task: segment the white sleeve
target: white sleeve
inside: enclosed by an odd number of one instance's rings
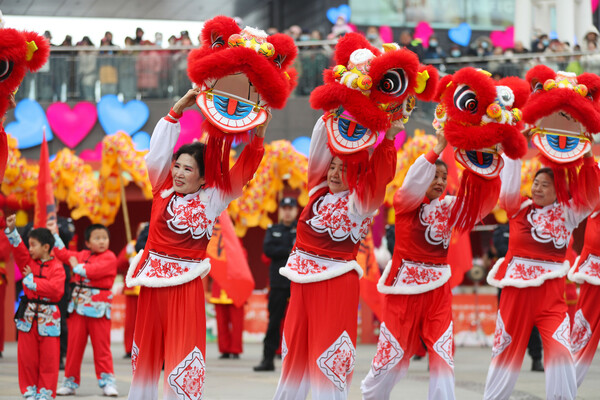
[[[155,128],[151,137],[149,151],[145,157],[149,178],[153,188],[157,189],[161,187],[170,172],[170,170],[174,149],[180,133],[180,126],[179,122],[173,123],[161,118]]]
[[[515,160],[508,158],[505,154],[501,154],[504,161],[504,168],[500,171],[501,187],[499,201],[500,207],[506,210],[509,218],[515,215],[519,211],[521,204],[521,197],[520,193],[521,187],[521,177],[522,161],[519,159]]]
[[[331,153],[327,144],[327,132],[325,124],[322,118],[319,118],[316,123],[313,129],[309,150],[308,165],[308,188],[310,190],[317,186],[327,174],[327,171],[334,156]]]
[[[422,202],[427,190],[431,184],[436,172],[436,168],[435,163],[431,163],[423,154],[416,159],[409,169],[400,188],[396,193],[394,197],[394,205],[396,212],[404,212],[412,210],[418,207]]]

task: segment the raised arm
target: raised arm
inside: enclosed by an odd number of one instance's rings
[[[519,212],[522,201],[522,197],[520,193],[521,185],[521,174],[522,162],[520,159],[514,160],[503,154],[504,166],[500,173],[501,187],[499,198],[499,205],[506,211],[509,218],[513,217]]]
[[[312,134],[310,144],[308,162],[308,189],[310,191],[325,180],[327,176],[327,172],[331,163],[333,156],[327,144],[327,133],[325,124],[322,118],[319,118],[315,124]]]
[[[197,88],[188,91],[173,107],[166,116],[159,121],[156,126],[151,137],[149,151],[145,158],[147,168],[150,181],[154,190],[159,190],[162,186],[169,175],[174,149],[180,134],[180,128],[179,119],[182,115],[185,109],[195,104],[195,99],[201,89]]]
[[[414,210],[419,207],[423,200],[429,187],[434,179],[436,171],[435,163],[447,145],[447,143],[442,128],[436,132],[437,142],[433,149],[417,158],[406,174],[402,185],[397,191],[394,196],[394,207],[396,213],[402,213]]]
[[[361,193],[361,197],[358,200],[359,213],[366,215],[371,214],[377,210],[381,205],[385,197],[387,184],[394,178],[396,170],[397,155],[394,144],[394,139],[397,133],[403,130],[405,125],[399,120],[393,123],[386,133],[385,137],[373,153],[369,161],[369,165],[366,178],[364,181],[367,186]]]

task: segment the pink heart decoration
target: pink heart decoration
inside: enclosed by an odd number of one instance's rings
[[[397,151],[402,148],[403,145],[406,140],[406,131],[404,130],[395,135],[394,144],[396,151]],[[374,146],[377,147],[383,140],[385,136],[385,133],[381,132],[380,132],[378,136],[377,140]]]
[[[84,150],[80,153],[79,157],[85,161],[100,161],[102,158],[103,141],[100,141],[93,150],[88,149]]]
[[[416,25],[414,33],[414,39],[421,39],[424,48],[428,48],[429,44],[429,38],[434,32],[432,28],[428,22],[422,21]]]
[[[47,108],[46,113],[48,121],[54,133],[64,144],[70,148],[76,147],[90,132],[96,123],[97,117],[96,106],[89,102],[80,102],[71,109],[67,103],[57,102],[52,104]]]
[[[385,43],[389,43],[394,42],[393,37],[393,32],[391,27],[389,26],[381,26],[379,29],[379,33],[380,37],[384,44]]]
[[[504,49],[513,48],[514,46],[514,26],[509,26],[503,31],[493,31],[490,35],[490,39],[494,47],[500,47]]]
[[[180,121],[181,129],[179,137],[174,150],[176,151],[184,144],[191,143],[196,138],[200,139],[201,133],[201,125],[204,119],[201,113],[194,109],[189,109],[184,111],[182,116],[179,121]]]
[[[595,12],[597,9],[599,4],[599,0],[591,0],[592,8],[592,12]]]

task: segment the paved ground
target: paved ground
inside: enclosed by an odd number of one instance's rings
[[[269,373],[255,373],[251,369],[259,360],[262,349],[258,344],[245,344],[245,352],[239,360],[218,360],[217,344],[211,343],[207,349],[207,371],[205,400],[246,400],[271,399],[279,379],[279,372]],[[491,352],[491,348],[457,348],[455,358],[456,390],[456,399],[461,400],[481,399]],[[392,399],[427,399],[428,379],[426,360],[412,362],[408,376],[396,386],[392,394]],[[21,398],[17,382],[16,343],[8,343],[5,349],[4,358],[0,360],[0,400]],[[545,399],[544,374],[529,371],[530,359],[526,357],[522,371],[511,399],[528,400]],[[91,356],[91,349],[88,345],[82,369],[82,386],[75,397],[66,397],[63,399],[102,399],[101,392],[96,383]],[[355,400],[360,399],[360,380],[366,375],[375,349],[375,345],[360,345],[357,350],[357,361],[349,399]],[[598,354],[585,381],[581,387],[577,399],[593,400],[600,399],[600,354]],[[114,344],[113,349],[118,387],[122,400],[127,397],[131,372],[129,360],[122,359],[122,345]]]

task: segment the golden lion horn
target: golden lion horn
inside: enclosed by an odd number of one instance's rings
[[[400,47],[397,43],[393,43],[393,42],[391,43],[386,43],[382,44],[382,47],[384,51],[384,53],[386,53],[390,51],[399,50],[400,48]]]
[[[427,70],[423,70],[423,71],[417,73],[417,84],[415,89],[415,93],[419,94],[423,92],[425,90],[427,81],[430,77],[428,72]]]
[[[35,41],[29,41],[25,43],[27,43],[27,47],[26,60],[30,62],[33,57],[33,55],[38,49],[38,47]]]

